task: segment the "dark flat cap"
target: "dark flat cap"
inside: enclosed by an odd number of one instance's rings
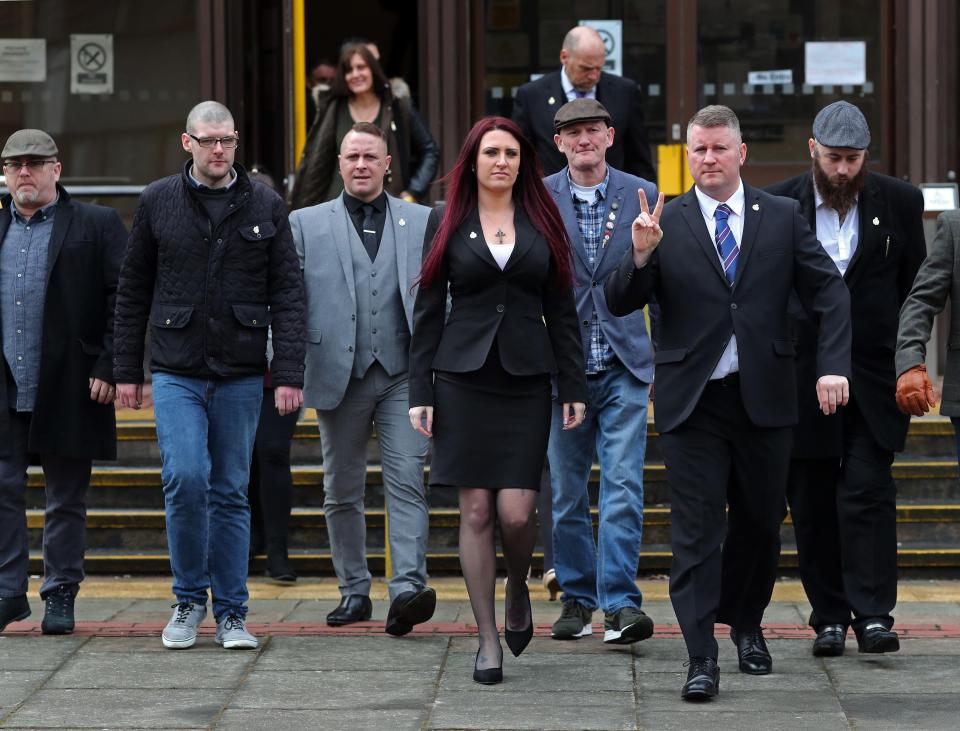
[[[44,131],[36,129],[22,129],[13,133],[8,139],[0,155],[5,159],[14,157],[29,156],[48,157],[58,155],[58,149],[52,137]]]
[[[871,139],[868,123],[862,112],[855,106],[845,101],[837,101],[826,106],[817,114],[813,123],[812,131],[814,139],[820,144],[828,147],[861,149],[865,149],[869,146]]]
[[[612,126],[610,114],[598,100],[587,98],[580,98],[567,102],[555,113],[554,124],[555,130],[558,131],[562,128],[569,125],[582,122],[600,120],[604,121],[608,126]]]

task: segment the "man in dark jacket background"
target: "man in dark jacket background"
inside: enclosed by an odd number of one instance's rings
[[[305,338],[305,302],[301,276],[284,203],[274,191],[255,181],[233,160],[239,139],[230,110],[210,100],[191,109],[181,143],[192,157],[180,173],[151,183],[141,196],[120,278],[117,300],[114,372],[121,406],[141,407],[145,329],[150,322],[154,404],[161,457],[168,541],[177,605],[161,639],[171,650],[192,646],[206,611],[207,590],[211,589],[217,642],[226,648],[255,649],[258,640],[245,629],[250,515],[246,495],[252,447],[260,412],[268,326],[272,326],[273,357],[270,368],[277,410],[283,415],[298,410],[302,402]]]
[[[796,534],[801,579],[812,608],[809,624],[817,633],[812,654],[819,656],[842,655],[848,626],[854,626],[860,652],[877,653],[896,651],[900,646],[891,615],[897,592],[896,488],[891,471],[894,453],[903,450],[910,417],[897,410],[894,356],[900,308],[927,253],[922,225],[923,197],[915,186],[868,170],[867,157],[870,135],[866,119],[856,106],[840,100],[827,106],[816,115],[808,145],[813,162],[811,171],[768,188],[768,192],[798,200],[804,216],[840,272],[850,293],[852,336],[852,373],[850,402],[834,415],[824,417],[806,395],[816,379],[816,326],[796,307],[793,320],[797,349],[797,380],[801,406],[799,423],[796,427],[787,493]]]
[[[644,118],[643,102],[639,86],[635,81],[602,71],[606,55],[604,43],[597,31],[587,26],[579,26],[570,30],[564,38],[560,58],[562,68],[521,86],[515,96],[512,117],[535,146],[545,175],[552,175],[567,166],[567,160],[554,143],[554,117],[561,106],[577,98],[597,99],[607,109],[617,133],[606,155],[607,163],[620,170],[647,180],[656,180]]]
[[[86,496],[93,459],[115,459],[116,453],[112,359],[114,298],[127,232],[114,210],[74,201],[58,183],[62,169],[54,139],[41,130],[21,129],[10,136],[1,154],[8,193],[0,202],[0,331],[3,348],[3,376],[0,380],[0,629],[31,614],[27,598],[29,557],[26,518],[26,480],[29,455],[38,455],[43,469],[46,501],[43,542],[44,578],[39,594],[46,601],[42,629],[45,634],[66,634],[74,630],[74,600],[84,576]]]

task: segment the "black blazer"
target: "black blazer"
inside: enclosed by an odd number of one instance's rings
[[[58,185],[59,197],[49,244],[47,286],[44,305],[38,390],[29,433],[28,450],[32,453],[78,458],[113,459],[117,456],[114,404],[100,404],[91,400],[88,380],[91,376],[113,384],[113,320],[118,277],[127,241],[127,232],[115,210],[105,207],[73,201],[65,190]],[[4,454],[9,441],[6,378],[0,373],[0,454]],[[0,202],[0,245],[4,239],[11,221],[9,193]]]
[[[657,181],[645,126],[643,104],[639,86],[632,80],[603,72],[596,88],[596,97],[610,113],[615,133],[613,145],[606,151],[606,160],[611,166],[650,181]],[[561,71],[557,70],[520,87],[514,100],[512,118],[535,146],[545,175],[556,173],[567,165],[567,159],[557,148],[554,142],[554,115],[566,101],[561,82]]]
[[[736,334],[743,405],[754,424],[763,428],[795,425],[798,417],[794,367],[794,344],[791,338],[787,307],[793,289],[819,326],[818,373],[850,377],[849,295],[832,261],[819,245],[796,204],[745,185],[745,220],[734,285],[727,282],[693,188],[664,207],[660,223],[664,237],[645,267],[636,270],[630,249],[606,283],[605,292],[611,312],[621,316],[641,307],[654,295],[660,306],[659,344],[655,353],[656,427],[666,433],[682,425],[691,413],[732,334]],[[815,400],[814,390],[801,398]]]
[[[586,402],[585,366],[572,287],[559,288],[555,283],[554,264],[546,241],[520,209],[515,212],[516,246],[502,272],[485,244],[477,210],[473,212],[451,237],[438,275],[429,287],[420,286],[415,303],[410,354],[409,389],[411,406],[434,405],[433,371],[468,372],[477,370],[484,364],[495,337],[504,369],[513,375],[557,374],[559,401],[564,402]],[[429,216],[424,239],[424,258],[430,249],[444,210],[436,207]],[[445,321],[448,287],[452,307]]]
[[[922,222],[923,197],[915,186],[884,175],[869,173],[858,206],[859,235],[857,248],[843,278],[850,293],[852,331],[852,393],[876,441],[887,451],[903,450],[910,417],[901,413],[895,403],[896,377],[894,360],[900,308],[927,253]],[[794,306],[791,311],[797,348],[797,384],[801,400],[800,420],[795,435],[794,456],[800,458],[836,457],[843,454],[842,416],[824,416],[813,401],[802,395],[814,388],[816,380],[816,329],[801,308]],[[767,192],[796,199],[812,230],[816,231],[816,207],[811,172],[767,187]]]

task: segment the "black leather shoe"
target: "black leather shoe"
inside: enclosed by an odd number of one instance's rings
[[[326,621],[329,626],[341,626],[363,621],[369,621],[372,615],[372,603],[367,595],[350,595],[342,598],[340,604],[326,616]]]
[[[756,626],[748,629],[740,630],[731,629],[731,640],[736,644],[738,653],[740,671],[747,674],[756,675],[770,674],[772,670],[772,658],[769,652],[760,627]]]
[[[838,624],[822,625],[817,632],[817,636],[813,644],[812,652],[813,656],[822,657],[841,656],[844,652],[846,636],[846,626]]]
[[[266,563],[265,576],[269,578],[272,582],[285,585],[291,584],[297,582],[297,576],[286,554],[274,554],[268,553]]]
[[[26,619],[31,613],[29,603],[25,595],[21,595],[14,597],[0,597],[0,632],[4,631],[8,624]]]
[[[869,653],[878,654],[898,651],[900,647],[898,634],[879,621],[870,623],[857,635],[859,653]]]
[[[504,633],[504,638],[506,643],[514,656],[517,657],[522,653],[529,643],[533,636],[533,630],[532,609],[530,602],[529,592],[528,590],[526,598],[528,623],[526,627],[520,630],[513,630],[508,627],[505,618]]]
[[[681,690],[681,699],[689,701],[706,701],[716,696],[719,691],[719,669],[716,659],[691,656],[687,664],[689,667],[687,679]]]
[[[42,633],[48,635],[54,635],[71,634],[74,630],[75,625],[74,616],[74,602],[78,587],[70,584],[59,586],[45,597],[45,611],[41,626]]]
[[[402,636],[410,632],[415,625],[428,621],[433,615],[436,605],[436,594],[432,588],[425,587],[417,591],[407,591],[398,595],[390,605],[385,626],[385,632],[394,636]]]

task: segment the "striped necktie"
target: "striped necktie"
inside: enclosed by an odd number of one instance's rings
[[[715,213],[715,220],[716,224],[715,235],[716,246],[721,259],[724,272],[729,282],[733,284],[736,273],[737,258],[739,253],[739,246],[729,226],[728,219],[733,210],[724,203],[717,206]]]

